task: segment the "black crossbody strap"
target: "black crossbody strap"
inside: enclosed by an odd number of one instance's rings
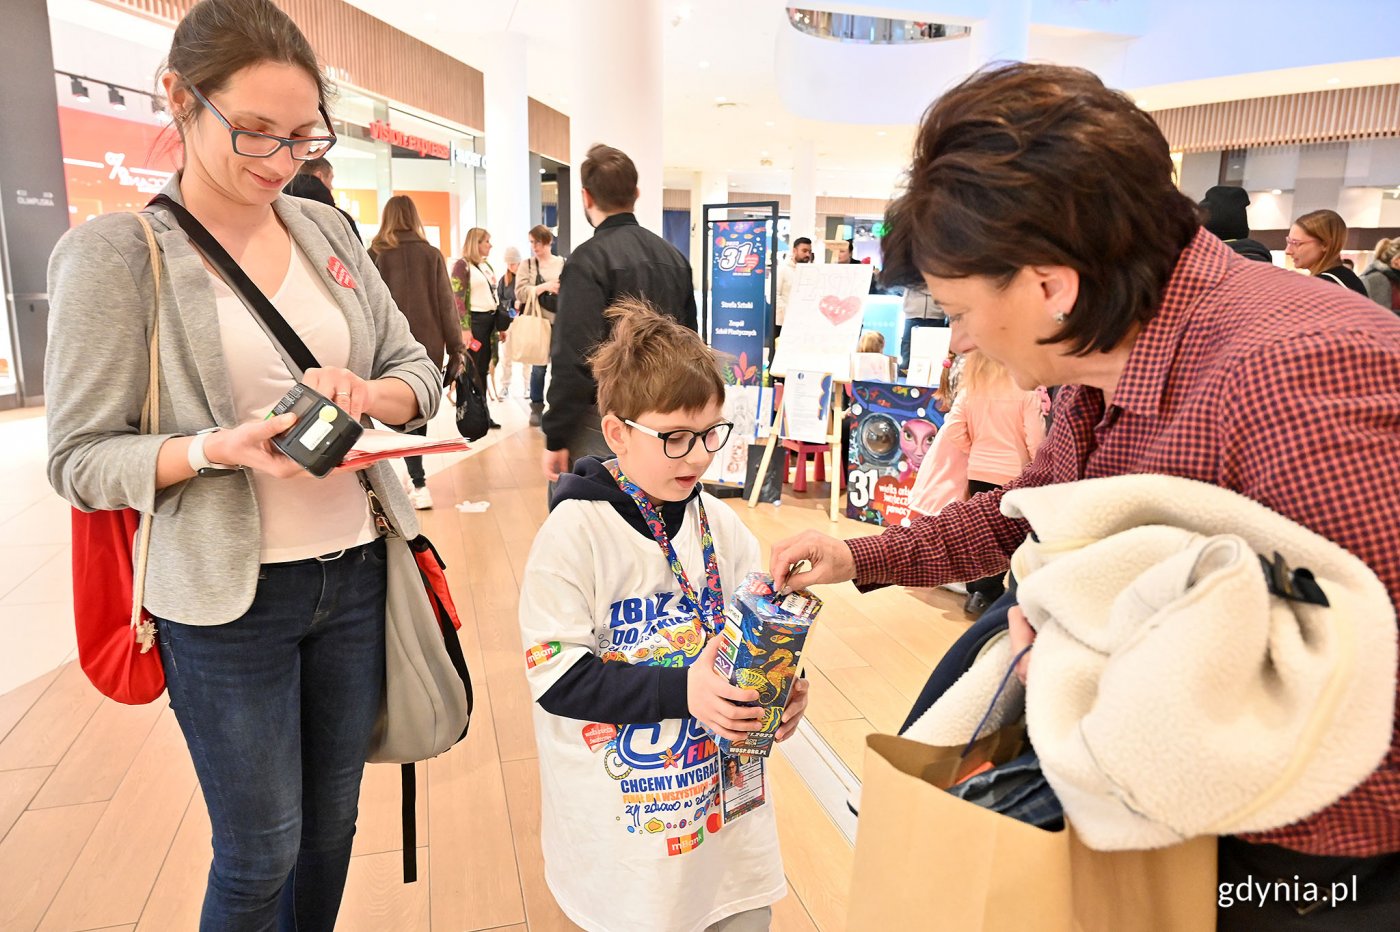
[[[151,200],[150,205],[158,205],[170,210],[181,228],[196,246],[217,269],[222,277],[240,296],[302,373],[321,366],[315,356],[263,292],[248,276],[218,241],[185,207],[162,193]]]

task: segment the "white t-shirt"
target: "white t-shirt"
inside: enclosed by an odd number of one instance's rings
[[[334,473],[320,480],[307,475],[282,480],[257,472],[250,472],[261,523],[261,563],[285,562],[319,556],[373,541],[376,535],[364,492],[354,473]],[[285,362],[253,313],[220,277],[211,272],[223,351],[229,374],[235,410],[241,422],[264,416],[296,383]],[[271,301],[323,367],[345,367],[349,360],[350,336],[344,313],[302,249],[293,241],[287,276]]]
[[[541,837],[547,883],[565,915],[589,932],[696,932],[733,914],[770,905],[784,895],[785,887],[770,785],[767,804],[722,827],[718,814],[719,755],[711,736],[694,718],[620,727],[613,741],[603,742],[612,726],[555,716],[534,705],[534,716],[541,780]],[[630,526],[608,502],[569,500],[559,503],[535,537],[519,602],[530,692],[536,701],[586,652],[634,663],[655,663],[661,655],[688,665],[704,644],[693,615],[677,608],[681,590],[657,543]],[[758,542],[724,503],[702,494],[711,526],[726,603],[746,574],[762,568]],[[696,501],[692,501],[674,547],[692,583],[702,586],[705,574]]]

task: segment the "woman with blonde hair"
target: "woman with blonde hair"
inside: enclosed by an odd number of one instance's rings
[[[963,354],[962,370],[952,407],[921,466],[911,496],[911,508],[919,514],[935,514],[948,504],[1002,487],[1019,476],[1045,439],[1044,404],[1041,392],[1019,390],[1006,368],[989,356],[976,350]],[[977,617],[1005,591],[1002,573],[966,583],[968,597],[964,610]]]
[[[473,378],[485,398],[486,394],[497,303],[497,281],[494,271],[487,260],[491,249],[490,233],[481,227],[473,227],[466,234],[461,254],[452,267],[451,280],[462,337],[474,367]],[[489,427],[496,429],[501,426],[491,418]]]
[[[382,225],[370,244],[369,253],[400,312],[406,317],[413,336],[425,349],[429,357],[449,379],[455,378],[464,365],[465,348],[451,285],[443,255],[428,242],[415,203],[407,195],[397,195],[386,201],[382,215]],[[406,457],[405,462],[409,475],[409,498],[416,510],[430,509],[432,504],[421,457]],[[409,432],[427,436],[427,423]]]
[[[1365,296],[1368,292],[1359,277],[1342,263],[1341,252],[1345,245],[1347,230],[1346,224],[1337,212],[1325,208],[1304,214],[1294,221],[1287,236],[1285,253],[1292,259],[1295,268],[1304,269],[1312,276],[1333,282]]]

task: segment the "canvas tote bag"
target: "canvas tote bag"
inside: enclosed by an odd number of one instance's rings
[[[539,305],[538,298],[532,293],[528,299],[525,308],[515,320],[510,335],[513,359],[517,362],[529,365],[549,365],[553,325],[544,317]]]
[[[847,927],[852,930],[897,929],[903,932],[1210,932],[1215,928],[1216,838],[1207,836],[1167,848],[1148,851],[1096,852],[1082,845],[1072,827],[1051,833],[952,796],[946,789],[984,762],[1002,764],[1016,757],[1025,746],[1024,725],[1014,725],[978,739],[964,758],[965,747],[938,747],[887,735],[869,735],[863,776],[862,799]]]

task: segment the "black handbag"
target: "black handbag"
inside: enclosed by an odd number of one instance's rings
[[[508,330],[516,315],[513,309],[514,297],[514,287],[507,288],[504,275],[499,281],[497,286],[498,294],[498,303],[495,311],[494,328],[496,332],[504,333]]]
[[[456,402],[456,426],[461,436],[469,441],[476,441],[487,435],[490,425],[490,416],[485,396],[475,379],[475,367],[472,359],[468,357],[462,370],[458,375],[455,382]]]
[[[543,292],[537,290],[536,297],[541,310],[549,314],[554,314],[557,310],[558,295],[552,292]],[[534,284],[537,286],[544,283],[539,267],[538,261],[535,262],[536,275]]]

